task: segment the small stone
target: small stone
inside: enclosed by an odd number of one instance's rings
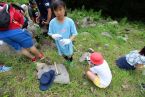
[[[116,21],[112,21],[107,23],[114,25],[118,24],[118,22]]]
[[[125,37],[121,36],[117,36],[117,39],[120,39],[126,42],[127,42],[128,38],[128,36]]]
[[[105,44],[104,47],[104,48],[108,49],[106,48],[109,48],[109,44]]]
[[[91,33],[87,32],[82,32],[81,35],[89,35]]]
[[[88,26],[94,27],[97,25],[94,23],[93,23]]]
[[[96,48],[99,48],[100,44],[98,42],[96,45]]]
[[[125,84],[121,86],[123,87],[122,88],[125,90],[129,90],[130,86],[126,84]]]
[[[112,37],[109,32],[102,32],[101,35],[104,36],[111,38],[112,38]]]
[[[105,23],[109,21],[105,20],[102,20],[102,19],[96,22],[103,24],[107,24]]]
[[[83,82],[83,85],[86,86],[87,84],[87,82]]]
[[[95,24],[94,21],[92,17],[85,17],[82,21],[82,25],[80,26],[84,28],[85,27],[89,27],[89,26],[93,27],[96,26],[96,22]]]
[[[88,27],[88,25],[89,17],[85,17],[82,21],[82,23],[81,27],[84,27],[82,28],[87,27]]]

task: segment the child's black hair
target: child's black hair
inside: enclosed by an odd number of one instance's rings
[[[63,6],[64,8],[65,9],[66,9],[66,4],[61,0],[55,0],[52,4],[52,8],[53,10],[57,10],[58,7]],[[67,12],[65,11],[65,16],[67,16]]]
[[[36,4],[36,1],[34,0],[29,0],[29,2],[31,5]]]
[[[143,47],[139,53],[140,54],[144,56],[145,56],[145,45],[144,48]]]
[[[55,0],[52,5],[53,10],[56,10],[58,7],[63,6],[65,8],[66,8],[66,4],[61,0]]]

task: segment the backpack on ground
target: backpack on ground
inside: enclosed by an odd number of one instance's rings
[[[0,12],[0,28],[8,28],[11,20],[10,21],[10,16],[9,11],[10,5],[7,4],[3,5],[0,4],[1,7]]]

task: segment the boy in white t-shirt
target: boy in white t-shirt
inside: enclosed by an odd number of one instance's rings
[[[110,84],[112,79],[112,75],[109,67],[108,64],[101,54],[102,53],[96,52],[92,52],[94,53],[91,53],[89,57],[88,56],[87,60],[90,66],[89,70],[86,72],[86,74],[91,81],[97,86],[100,88],[106,88]]]

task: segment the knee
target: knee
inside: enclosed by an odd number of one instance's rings
[[[35,50],[36,48],[34,45],[30,47],[29,50]]]

